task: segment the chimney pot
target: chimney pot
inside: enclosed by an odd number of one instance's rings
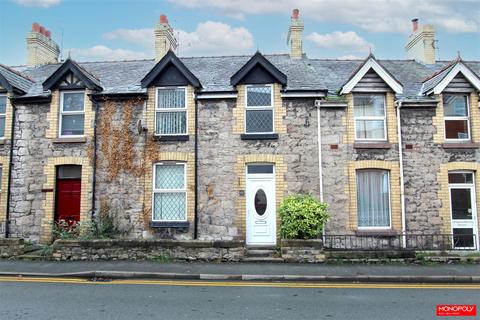
[[[47,36],[50,40],[51,36],[51,31],[47,30],[45,30],[45,36]]]
[[[291,18],[295,20],[298,20],[299,18],[299,9],[293,9]]]
[[[39,24],[35,22],[36,23],[32,23],[32,31],[37,32],[41,31],[40,30],[40,26]]]
[[[44,26],[40,26],[40,28],[39,32],[43,35],[45,35],[45,27]]]
[[[160,23],[164,24],[168,24],[168,19],[166,15],[162,14],[161,16],[160,14]]]
[[[418,29],[418,21],[419,19],[417,18],[415,18],[411,20],[412,22],[412,32],[416,32]]]

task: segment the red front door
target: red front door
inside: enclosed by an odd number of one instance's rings
[[[80,207],[81,185],[81,179],[69,179],[61,180],[57,180],[56,201],[56,206],[55,221],[65,220],[70,223],[76,221],[80,221]]]

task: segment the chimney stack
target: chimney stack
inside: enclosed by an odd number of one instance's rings
[[[299,16],[299,9],[294,9],[292,12],[291,21],[288,33],[287,40],[287,44],[290,45],[291,49],[290,57],[297,59],[302,58],[303,54],[302,43],[302,34],[304,29],[304,25],[303,21]]]
[[[158,25],[157,23],[154,30],[155,38],[155,60],[158,61],[162,59],[168,52],[170,50],[175,51],[178,45],[177,40],[174,35],[173,30],[169,24],[167,16],[162,14],[160,17]]]
[[[436,62],[435,51],[436,44],[435,39],[435,30],[433,25],[420,25],[419,20],[416,18],[412,20],[412,32],[405,46],[406,53],[408,59],[413,59],[421,63],[426,64],[433,64]]]
[[[31,31],[27,35],[26,39],[27,45],[27,66],[38,66],[46,64],[57,63],[60,52],[59,46],[51,38],[51,32],[44,27],[37,23],[33,23]]]

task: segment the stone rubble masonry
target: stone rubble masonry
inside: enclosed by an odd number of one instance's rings
[[[290,240],[283,239],[281,242],[281,255],[285,262],[306,263],[320,263],[325,262],[326,259],[323,246],[323,242],[321,239],[311,240],[296,240],[288,239]]]
[[[246,93],[246,85],[239,85],[236,87],[238,94],[237,92],[237,97],[236,106],[233,110],[234,120],[235,118],[235,124],[233,127],[233,134],[244,134],[246,131],[245,125]],[[286,126],[283,119],[284,119],[286,115],[286,111],[283,107],[281,95],[281,85],[276,83],[277,84],[273,84],[274,106],[274,132],[278,134],[286,133]]]
[[[10,238],[6,239],[4,238],[0,238],[0,258],[8,258],[20,255],[24,253],[24,247],[25,249],[24,240],[22,239],[14,239]]]

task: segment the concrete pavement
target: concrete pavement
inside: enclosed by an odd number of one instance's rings
[[[334,265],[322,264],[233,263],[192,263],[186,262],[178,263],[162,263],[150,261],[135,262],[131,261],[106,261],[64,262],[0,260],[0,276],[30,276],[57,277],[131,279],[169,279],[214,280],[279,281],[313,281],[378,282],[419,282],[442,283],[480,283],[480,266],[464,264],[414,265],[377,265],[355,264]]]

